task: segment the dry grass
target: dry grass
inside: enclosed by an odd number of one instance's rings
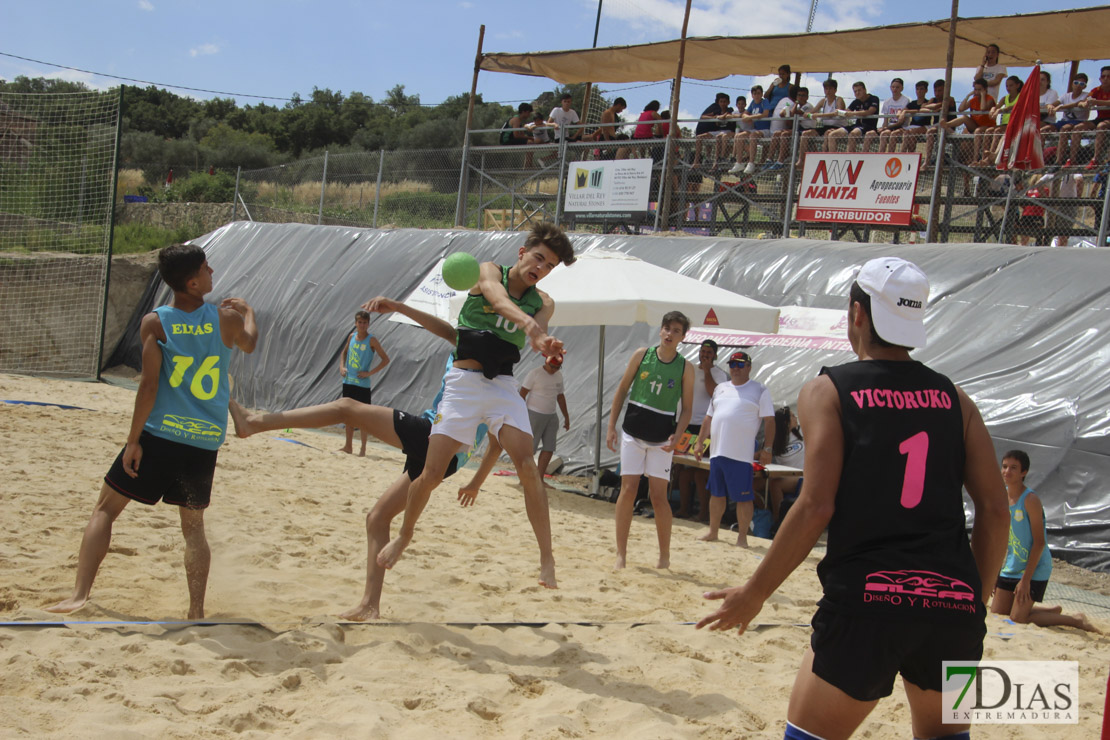
[[[304,182],[291,186],[269,181],[251,183],[256,190],[256,199],[261,202],[295,203],[314,205],[319,203],[321,190],[319,182]],[[348,183],[327,183],[324,194],[325,207],[349,209],[357,209],[367,207],[373,203],[377,187],[374,181]],[[430,184],[409,180],[396,183],[383,183],[381,193],[383,197],[399,194],[432,192]]]
[[[117,186],[117,201],[122,202],[123,195],[137,194],[141,186],[148,185],[142,171],[138,169],[122,169],[118,171]]]

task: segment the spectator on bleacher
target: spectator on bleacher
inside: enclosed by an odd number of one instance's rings
[[[858,81],[852,85],[855,98],[848,106],[847,110],[858,115],[854,122],[845,127],[830,131],[825,137],[828,151],[836,151],[840,140],[847,137],[847,152],[852,153],[856,152],[862,139],[866,134],[875,130],[877,126],[877,119],[871,117],[878,113],[880,105],[878,97],[867,92],[866,86],[862,81]]]
[[[501,145],[525,145],[534,143],[534,136],[526,127],[533,119],[533,106],[529,103],[523,102],[518,105],[518,111],[516,115],[511,117],[503,124],[500,139]]]
[[[1100,85],[1092,90],[1082,105],[1089,110],[1097,110],[1097,118],[1093,121],[1088,121],[1083,124],[1085,130],[1096,129],[1095,148],[1094,153],[1086,169],[1092,169],[1105,159],[1106,153],[1106,136],[1110,129],[1110,66],[1103,66],[1100,71]]]
[[[973,79],[981,78],[986,81],[989,95],[997,100],[1001,84],[1007,75],[1007,68],[998,62],[1000,50],[997,44],[989,44],[985,50],[983,60],[977,69]]]
[[[800,92],[802,88],[791,85],[787,96],[782,98],[776,106],[771,118],[771,139],[768,152],[765,160],[767,169],[776,169],[781,168],[790,150],[794,123],[797,119],[795,109],[800,105],[807,105],[808,90],[804,99]]]
[[[904,87],[904,80],[896,77],[890,82],[891,97],[882,103],[880,111],[883,117],[878,121],[878,126],[865,134],[863,151],[871,151],[874,140],[878,138],[878,146],[877,151],[881,153],[897,151],[897,144],[900,140],[905,126],[905,121],[901,115],[910,102],[909,98],[902,94]]]
[[[925,156],[924,160],[927,164],[931,159],[937,135],[937,129],[945,100],[947,100],[947,108],[948,112],[945,117],[945,122],[954,120],[957,116],[957,105],[953,97],[947,94],[944,80],[935,80],[933,87],[934,96],[921,109],[932,111],[930,127],[927,132]]]
[[[809,150],[812,139],[821,137],[826,150],[828,150],[827,134],[848,124],[848,120],[843,116],[843,112],[846,108],[843,98],[837,95],[838,85],[836,79],[828,79],[823,82],[824,97],[814,105],[814,110],[807,114],[807,119],[817,121],[817,127],[803,131],[799,151],[799,158],[794,165],[800,167],[805,152]]]
[[[916,98],[908,103],[902,114],[903,123],[900,140],[902,152],[907,153],[915,151],[920,137],[927,129],[933,118],[927,111],[929,101],[927,97],[928,89],[928,81],[922,80],[915,83],[915,92]]]
[[[994,163],[1013,109],[1016,105],[1023,87],[1023,81],[1015,75],[1007,78],[1005,83],[1008,94],[991,109],[991,118],[998,124],[979,128],[976,132],[976,137],[983,136],[983,141],[979,148],[982,153],[981,159],[975,162],[975,166],[989,166]]]
[[[518,105],[518,111],[516,115],[510,118],[503,124],[500,136],[500,145],[528,145],[538,143],[531,130],[534,116],[533,107],[530,103],[523,102]],[[530,169],[533,165],[533,154],[529,151],[525,156],[524,166]]]
[[[1082,134],[1073,132],[1090,118],[1090,111],[1079,104],[1089,96],[1086,91],[1088,76],[1080,71],[1071,81],[1070,88],[1051,109],[1052,115],[1059,114],[1059,119],[1051,124],[1054,130],[1059,132],[1055,162],[1069,167],[1075,159]]]
[[[560,106],[552,109],[546,122],[554,127],[554,140],[559,144],[564,138],[569,142],[578,141],[581,137],[581,129],[564,130],[564,126],[570,126],[577,125],[580,121],[579,115],[572,108],[572,97],[571,93],[564,93],[560,100]]]
[[[1051,86],[1051,76],[1049,72],[1041,70],[1040,75],[1040,99],[1041,121],[1044,126],[1051,126],[1054,124],[1055,116],[1053,107],[1059,102],[1059,95]]]
[[[1044,232],[1045,222],[1045,207],[1036,204],[1035,199],[1048,196],[1050,192],[1050,184],[1051,176],[1045,175],[1036,185],[1025,192],[1025,197],[1035,200],[1022,206],[1020,215],[1015,224],[1015,230],[1018,244],[1024,246],[1029,244],[1036,245]]]
[[[752,99],[740,121],[751,124],[751,131],[736,131],[733,148],[735,163],[729,171],[730,174],[754,174],[759,144],[764,139],[769,139],[771,134],[771,117],[773,110],[770,101],[763,97],[763,87],[757,84],[751,88]],[[743,165],[741,159],[746,154],[747,164]]]
[[[606,142],[616,140],[617,134],[615,125],[618,121],[620,113],[628,106],[623,97],[617,97],[611,106],[601,113],[600,125],[594,133],[583,137],[583,141]],[[614,149],[600,148],[594,152],[599,159],[614,159]]]
[[[657,144],[653,144],[650,140],[662,138],[661,126],[658,122],[662,120],[659,114],[660,102],[652,99],[644,108],[633,131],[632,140],[644,146],[645,153],[657,162],[661,160],[662,149]]]
[[[995,105],[995,99],[989,94],[986,80],[982,78],[976,78],[973,84],[973,90],[961,102],[958,108],[958,113],[963,113],[950,121],[943,122],[937,125],[952,131],[963,125],[968,133],[973,134],[981,127],[989,127],[992,123],[990,112]],[[971,147],[964,146],[965,153],[970,147],[971,151],[970,160],[974,162],[980,159],[982,155],[981,147],[982,143],[981,137],[975,137]]]
[[[783,64],[778,69],[778,77],[770,83],[765,96],[769,101],[773,109],[777,107],[780,102],[789,95],[792,86],[791,79],[791,67],[787,64]]]
[[[727,93],[719,92],[715,97],[715,101],[704,110],[695,129],[696,142],[695,147],[694,167],[700,166],[704,146],[715,139],[714,152],[715,162],[723,160],[726,155],[729,134],[728,121],[733,110],[729,105],[730,98]]]

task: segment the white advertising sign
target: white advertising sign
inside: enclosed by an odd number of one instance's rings
[[[652,159],[627,159],[608,161],[583,161],[570,163],[565,191],[564,210],[568,212],[581,213],[609,212],[615,215],[632,212],[646,212],[648,208],[651,178]]]
[[[808,153],[805,158],[797,211],[797,220],[816,222],[906,226],[910,224],[920,164],[920,154],[869,153],[857,154],[827,153]]]

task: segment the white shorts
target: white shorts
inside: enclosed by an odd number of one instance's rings
[[[650,478],[669,480],[672,462],[673,451],[663,451],[664,443],[652,444],[633,437],[622,430],[621,435],[620,464],[621,475],[646,475]]]
[[[531,429],[526,402],[520,395],[516,381],[511,375],[500,375],[490,381],[479,371],[471,371],[452,367],[446,375],[444,391],[431,430],[431,435],[440,434],[445,435],[468,447],[473,445],[479,424],[486,423],[494,437],[498,436],[503,425],[514,427],[531,437]]]

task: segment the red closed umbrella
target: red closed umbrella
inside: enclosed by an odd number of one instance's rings
[[[1018,101],[1012,110],[1008,121],[1002,146],[998,155],[998,169],[1030,170],[1044,168],[1044,163],[1042,142],[1040,131],[1040,67],[1038,63],[1032,70],[1019,95]]]

